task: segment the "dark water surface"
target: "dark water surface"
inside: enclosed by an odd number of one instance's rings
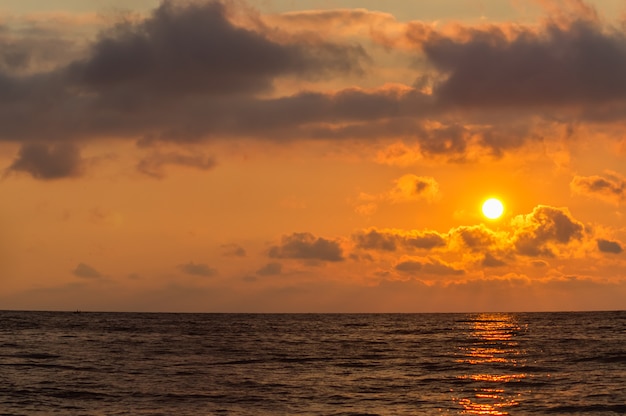
[[[626,414],[626,312],[570,313],[443,314],[277,314],[174,314],[19,312],[0,311],[0,415],[299,415],[546,415],[605,415]]]

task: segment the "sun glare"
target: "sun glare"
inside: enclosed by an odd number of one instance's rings
[[[490,198],[483,203],[482,207],[482,211],[485,217],[492,219],[497,219],[502,215],[504,211],[504,207],[501,201],[495,198]]]

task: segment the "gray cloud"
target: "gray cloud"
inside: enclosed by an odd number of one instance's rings
[[[72,271],[73,275],[77,277],[91,279],[95,279],[103,277],[101,273],[94,268],[84,263],[79,263],[76,268]]]
[[[435,87],[435,93],[441,100],[453,105],[473,107],[488,106],[570,105],[574,103],[601,103],[626,98],[626,38],[621,30],[601,26],[597,21],[579,18],[566,24],[550,22],[538,30],[518,26],[513,38],[500,27],[493,25],[483,29],[464,28],[463,38],[455,38],[436,33],[427,37],[422,46],[429,61],[449,76]]]
[[[358,248],[369,250],[391,251],[390,252],[396,251],[400,247],[411,249],[431,249],[444,246],[448,243],[445,237],[434,231],[425,230],[421,231],[415,230],[411,231],[389,230],[379,230],[375,228],[370,229],[354,234],[352,238]]]
[[[206,277],[211,277],[217,274],[216,269],[210,267],[206,264],[189,262],[189,263],[178,265],[178,269],[187,274],[192,275]]]
[[[146,17],[123,21],[104,29],[95,41],[83,48],[74,47],[57,61],[44,53],[47,40],[51,51],[59,50],[65,41],[60,33],[51,30],[35,40],[32,34],[0,38],[0,46],[11,44],[0,55],[0,140],[24,142],[84,140],[113,137],[139,141],[146,146],[163,140],[182,143],[245,137],[278,142],[288,140],[376,140],[392,138],[409,142],[425,156],[464,161],[476,146],[495,156],[542,137],[526,123],[531,116],[570,121],[587,117],[599,120],[622,117],[626,101],[626,35],[596,20],[582,18],[536,26],[519,25],[509,32],[498,25],[460,26],[457,34],[451,35],[417,23],[408,25],[405,42],[415,42],[415,55],[431,66],[433,94],[424,93],[419,82],[414,88],[386,86],[376,89],[347,88],[333,92],[300,91],[290,95],[263,97],[259,94],[270,91],[276,81],[294,78],[313,81],[358,73],[371,61],[360,45],[328,41],[313,32],[298,31],[297,27],[266,26],[252,12],[245,27],[235,21],[234,3],[217,1],[184,2],[164,1]],[[157,152],[139,163],[140,171],[159,177],[169,163],[207,170],[213,166],[209,157],[203,160]],[[365,23],[370,18],[393,22],[392,16],[357,12],[342,13]],[[569,104],[587,105],[576,113],[562,113]],[[460,113],[449,110],[462,106],[477,111]],[[493,113],[496,106],[500,109],[515,106],[514,111]],[[408,32],[418,26],[422,28],[420,36]],[[47,174],[31,169],[39,179]],[[320,15],[314,18],[328,19],[330,15]]]
[[[433,231],[422,231],[424,232],[413,233],[404,237],[403,244],[408,247],[420,249],[432,249],[438,247],[444,247],[447,243],[446,239],[438,233]]]
[[[320,139],[338,140],[347,139],[374,140],[389,137],[400,137],[418,142],[423,153],[431,155],[450,155],[461,158],[471,140],[498,153],[504,148],[520,145],[524,142],[509,134],[498,136],[485,127],[463,127],[459,122],[443,120],[438,128],[425,127],[423,118],[434,117],[446,108],[439,107],[437,98],[410,88],[384,87],[376,90],[346,89],[334,93],[302,92],[287,96],[261,99],[255,94],[271,89],[275,79],[287,77],[314,79],[357,73],[368,57],[360,46],[323,41],[314,35],[290,34],[267,28],[260,24],[253,28],[245,28],[232,22],[228,4],[216,1],[185,3],[165,1],[146,18],[119,23],[103,31],[82,57],[65,66],[57,66],[35,73],[15,73],[0,70],[0,139],[17,141],[85,139],[116,137],[142,141],[143,145],[163,141],[184,142],[234,137],[252,137],[269,140]],[[159,177],[166,164],[182,164],[202,169],[210,169],[211,163],[158,154],[141,161],[138,167],[142,172]]]
[[[25,42],[13,41],[15,51],[4,50],[4,61],[10,62],[12,71],[0,65],[0,138],[5,140],[68,139],[103,137],[131,137],[144,136],[151,140],[165,139],[185,141],[206,138],[209,132],[236,135],[254,128],[255,120],[263,120],[269,113],[276,119],[274,102],[280,106],[279,100],[260,100],[254,97],[256,93],[270,90],[278,77],[294,77],[313,80],[360,72],[362,64],[369,59],[361,46],[326,42],[315,36],[292,36],[274,28],[266,28],[254,17],[248,20],[258,22],[255,28],[245,28],[234,23],[231,18],[233,3],[220,1],[178,2],[165,0],[147,18],[120,22],[102,31],[97,41],[86,48],[82,58],[75,58],[67,65],[42,66],[37,73],[23,69],[30,52]]]
[[[399,271],[411,274],[418,274],[416,273],[434,275],[460,275],[466,273],[461,269],[457,269],[439,260],[433,259],[429,259],[429,261],[407,260],[397,263],[395,269]]]
[[[387,251],[396,251],[398,243],[398,235],[389,232],[379,231],[376,229],[370,229],[370,230],[353,235],[353,240],[355,241],[358,248]]]
[[[50,180],[76,176],[80,174],[82,165],[79,149],[74,145],[70,143],[62,143],[53,145],[49,145],[41,143],[32,143],[22,145],[17,156],[11,165],[7,168],[6,172],[25,172],[38,179]]]
[[[269,251],[269,257],[274,258],[301,259],[326,261],[335,262],[344,260],[342,249],[338,241],[330,240],[319,237],[317,239],[312,233],[294,233],[287,236],[283,236],[281,244],[276,246],[272,246]]]
[[[622,246],[619,242],[602,239],[598,239],[597,244],[599,251],[607,253],[619,254],[623,251],[623,247]]]
[[[227,4],[217,1],[183,3],[165,0],[153,12],[149,18],[136,24],[127,22],[121,23],[101,34],[100,40],[93,45],[90,56],[82,62],[76,62],[68,68],[70,76],[86,87],[102,91],[120,88],[130,89],[148,95],[226,94],[258,92],[271,88],[273,79],[282,75],[294,75],[312,77],[351,72],[359,69],[360,61],[366,57],[365,51],[359,47],[326,43],[309,40],[305,42],[281,43],[272,40],[264,33],[236,26],[229,20]]]

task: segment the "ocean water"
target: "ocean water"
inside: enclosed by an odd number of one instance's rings
[[[0,311],[0,415],[423,415],[605,415],[626,414],[626,312],[558,313],[444,314],[174,314],[24,312]]]

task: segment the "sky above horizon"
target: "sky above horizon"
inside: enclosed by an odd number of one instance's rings
[[[48,1],[4,1],[0,7],[0,213],[0,309],[221,312],[417,312],[588,310],[626,309],[626,168],[626,7],[622,1],[491,0],[395,1],[249,1],[58,0]],[[482,202],[493,196],[505,206],[504,216],[491,221],[481,213]]]

